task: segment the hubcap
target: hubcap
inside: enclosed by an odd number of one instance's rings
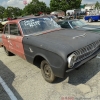
[[[91,19],[89,19],[89,22],[91,22]]]
[[[44,73],[47,78],[50,78],[51,76],[51,70],[48,65],[45,65],[44,68]]]

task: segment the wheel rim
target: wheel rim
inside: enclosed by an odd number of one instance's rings
[[[50,78],[51,76],[51,68],[50,70],[49,65],[45,64],[47,65],[44,65],[44,74],[46,78]]]
[[[90,22],[93,20],[89,19],[89,23]]]

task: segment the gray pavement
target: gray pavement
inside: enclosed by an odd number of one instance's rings
[[[11,56],[9,57],[5,55],[3,48],[0,48],[0,75],[12,91],[17,98],[19,100],[70,100],[68,99],[65,98],[72,98],[71,100],[100,100],[100,59],[98,58],[96,58],[88,62],[82,66],[81,66],[79,70],[75,70],[66,74],[65,78],[61,79],[59,78],[52,84],[46,82],[41,75],[41,71],[35,66],[25,61],[17,56]],[[0,100],[10,100],[9,97],[0,84]]]
[[[17,56],[6,56],[5,52],[4,52],[3,48],[0,48],[0,77],[5,81],[7,85],[11,90],[15,96],[18,100],[100,100],[100,57],[99,59],[100,54],[99,53],[98,58],[96,58],[88,62],[82,66],[77,70],[74,70],[68,73],[66,73],[65,78],[62,79],[58,78],[57,79],[54,83],[51,84],[45,81],[42,76],[41,74],[41,70],[37,68],[37,67],[31,64]],[[8,95],[5,91],[1,84],[0,85],[0,100],[10,100],[9,96]],[[96,22],[90,24],[96,24],[98,23],[100,26],[100,22],[95,23]]]

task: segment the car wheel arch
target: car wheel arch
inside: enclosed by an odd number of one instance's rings
[[[45,60],[50,64],[49,60],[48,60],[46,56],[45,58],[45,56],[41,54],[37,54],[37,56],[36,54],[33,60],[33,64],[37,66],[39,69],[40,67],[41,63],[44,59]]]

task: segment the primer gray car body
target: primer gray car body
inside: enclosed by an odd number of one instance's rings
[[[82,31],[72,30],[65,29],[61,29],[59,30],[55,30],[48,32],[44,33],[46,34],[35,35],[37,36],[32,35],[26,36],[23,39],[24,51],[26,55],[25,55],[28,62],[33,63],[34,60],[37,55],[41,56],[46,59],[49,63],[54,73],[57,77],[64,77],[64,73],[67,71],[73,70],[73,69],[78,67],[89,60],[93,58],[98,54],[100,50],[99,50],[100,48],[92,54],[83,60],[82,60],[75,65],[72,69],[69,69],[67,63],[68,65],[67,57],[74,52],[95,42],[98,40],[100,40],[100,36],[96,34]],[[33,51],[31,52],[30,53],[30,48]]]

